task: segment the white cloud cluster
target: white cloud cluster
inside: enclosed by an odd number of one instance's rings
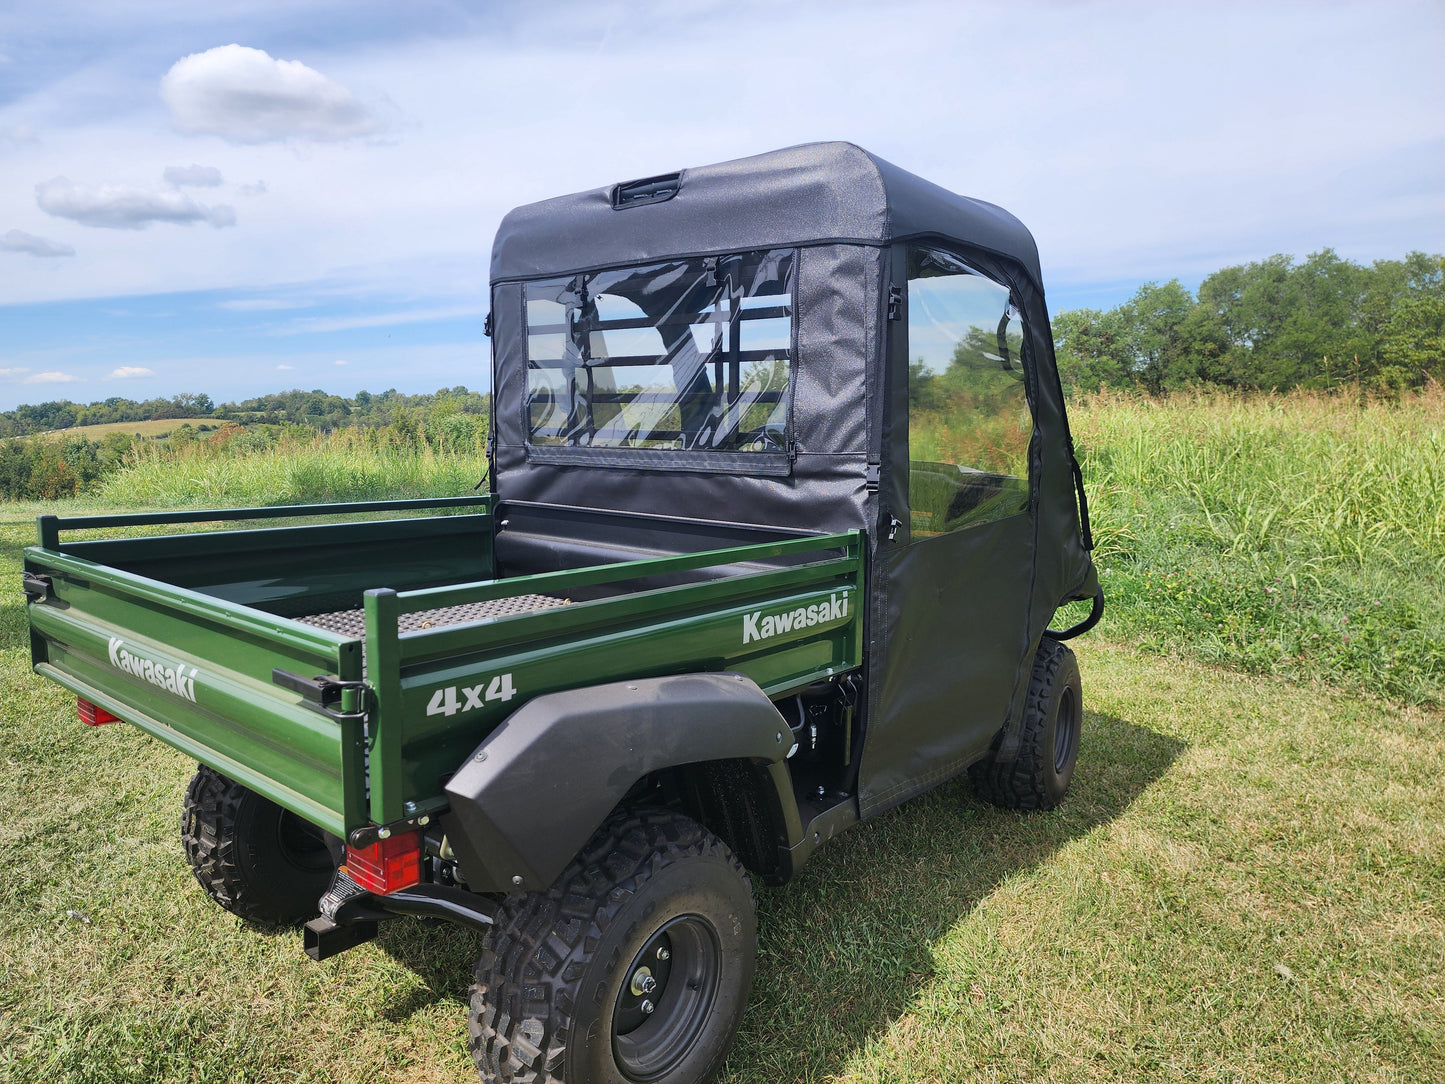
[[[58,371],[48,371],[33,374],[24,378],[24,383],[29,384],[64,383],[84,382],[84,378]]]
[[[136,366],[124,366],[114,369],[109,375],[109,379],[124,379],[151,376],[155,375],[152,369]]]
[[[206,206],[179,192],[154,192],[122,185],[83,186],[63,177],[57,177],[36,185],[36,201],[41,210],[50,215],[72,220],[86,226],[117,229],[144,229],[156,222],[189,225],[202,222],[217,228],[234,226],[236,222],[235,210],[229,205]]]
[[[0,368],[0,378],[7,379],[21,378],[21,382],[25,384],[66,383],[85,382],[84,378],[71,374],[59,371],[33,372],[27,367],[17,367],[13,368]]]
[[[0,250],[28,254],[33,256],[46,258],[61,257],[73,257],[77,251],[70,245],[54,241],[16,229],[11,229],[0,237]]]
[[[346,87],[298,61],[275,59],[262,50],[232,44],[185,56],[172,67],[161,81],[161,91],[176,129],[187,134],[214,134],[233,142],[253,144],[297,139],[330,142],[371,134],[381,127],[378,118]]]
[[[193,164],[189,166],[170,166],[165,169],[163,176],[165,182],[176,187],[188,186],[207,187],[215,187],[223,184],[223,176],[218,168]]]

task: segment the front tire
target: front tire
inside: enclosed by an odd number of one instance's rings
[[[264,928],[296,924],[317,914],[320,897],[330,888],[337,867],[324,832],[259,794],[203,765],[196,773],[187,790],[181,827],[182,843],[196,879],[219,906]]]
[[[470,1046],[482,1080],[544,1084],[637,1084],[664,1080],[681,1084],[710,1080],[722,1065],[748,998],[756,955],[756,920],[750,883],[740,863],[721,840],[690,819],[664,810],[617,815],[605,824],[549,890],[507,899],[484,943],[470,998]]]
[[[979,796],[992,804],[1014,810],[1048,810],[1058,805],[1067,791],[1075,769],[1083,720],[1081,681],[1076,656],[1065,644],[1045,637],[1036,654],[1026,701],[1018,757],[1002,762],[993,755],[969,768],[969,778]]]

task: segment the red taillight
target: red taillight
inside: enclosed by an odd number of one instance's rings
[[[81,698],[77,698],[77,713],[80,721],[89,726],[98,726],[120,721],[118,717],[91,702]]]
[[[345,869],[356,883],[368,891],[377,894],[386,894],[418,884],[421,879],[421,838],[419,832],[413,831],[394,835],[363,848],[348,846],[346,852]]]

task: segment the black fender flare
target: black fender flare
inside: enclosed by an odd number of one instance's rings
[[[784,760],[793,742],[786,721],[759,686],[741,673],[722,672],[639,679],[540,695],[521,707],[486,737],[445,785],[451,808],[440,820],[468,887],[479,893],[545,889],[551,884],[633,786],[654,771],[684,765],[742,758],[776,766]],[[790,786],[778,797],[791,808],[790,827],[797,824],[796,803]],[[768,772],[781,791],[789,773]]]

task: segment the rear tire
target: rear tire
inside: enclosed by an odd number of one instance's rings
[[[995,754],[969,768],[969,778],[979,796],[994,805],[1015,810],[1045,810],[1053,808],[1062,800],[1070,784],[1076,763],[1083,719],[1080,673],[1074,653],[1063,643],[1045,637],[1036,654],[1026,701],[1018,757],[1009,761],[999,761]]]
[[[749,994],[756,951],[756,920],[749,878],[723,842],[690,819],[664,810],[618,815],[606,823],[548,891],[507,898],[484,944],[471,991],[469,1027],[471,1052],[483,1081],[536,1084],[616,1084],[658,1081],[692,1084],[713,1078],[729,1049]]]
[[[196,879],[218,905],[252,923],[269,928],[298,923],[317,914],[319,900],[332,884],[336,866],[324,832],[259,794],[203,765],[188,786],[181,826],[182,843]]]

